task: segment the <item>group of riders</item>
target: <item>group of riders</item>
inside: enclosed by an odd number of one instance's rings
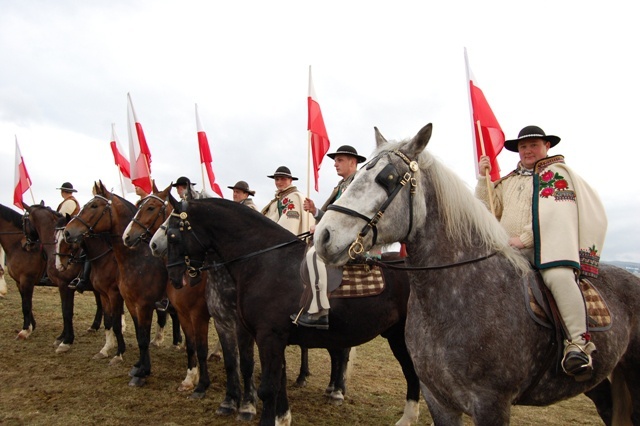
[[[478,163],[479,176],[475,191],[476,197],[485,203],[509,234],[509,244],[520,251],[541,274],[543,280],[555,299],[564,327],[564,355],[561,364],[564,371],[578,380],[587,380],[593,371],[591,355],[595,349],[588,330],[586,307],[578,282],[581,275],[597,276],[597,267],[606,228],[606,215],[597,195],[576,173],[565,165],[563,155],[548,156],[548,150],[561,142],[559,137],[546,134],[539,126],[527,126],[520,131],[517,138],[505,141],[504,148],[519,154],[520,159],[515,170],[494,182],[486,178],[491,169],[490,157],[481,156]],[[326,156],[332,159],[340,180],[325,203],[319,209],[314,201],[303,195],[293,183],[298,180],[287,166],[280,166],[270,177],[276,185],[275,197],[261,210],[262,214],[296,235],[313,234],[315,226],[321,220],[329,205],[337,201],[353,181],[359,165],[367,160],[352,146],[344,145]],[[328,330],[330,305],[327,289],[327,268],[311,243],[305,257],[309,273],[311,300],[305,311],[292,313],[291,318],[296,325]],[[76,215],[81,207],[73,195],[76,191],[71,183],[65,181],[59,189],[63,199],[56,211],[64,214]],[[239,181],[228,189],[233,189],[233,200],[257,211],[257,207],[251,198],[255,193],[245,181]],[[194,184],[183,175],[173,185],[181,199],[190,200],[208,197],[206,193],[194,191]],[[585,253],[579,249],[579,241],[586,228],[600,245]],[[80,292],[86,289],[90,270],[89,262],[85,262],[85,268],[80,277],[68,285]],[[168,298],[155,303],[159,309],[166,310],[169,304]],[[148,195],[140,187],[135,188],[141,200]],[[576,259],[577,263],[561,261],[557,259]],[[591,200],[586,207],[582,199]]]

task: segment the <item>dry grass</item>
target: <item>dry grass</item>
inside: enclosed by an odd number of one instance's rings
[[[28,341],[14,341],[22,322],[20,298],[14,283],[8,279],[9,293],[5,299],[0,299],[0,425],[51,425],[92,424],[125,425],[140,424],[177,425],[224,425],[238,423],[232,418],[219,418],[214,413],[223,398],[225,376],[221,362],[209,361],[212,384],[204,400],[194,401],[175,390],[186,374],[186,354],[170,347],[170,332],[166,332],[166,345],[152,350],[152,374],[144,388],[127,387],[129,371],[138,354],[130,316],[125,335],[127,346],[124,365],[111,367],[106,360],[96,361],[91,358],[104,344],[104,332],[88,333],[94,310],[93,296],[87,294],[76,297],[75,321],[76,341],[71,351],[62,355],[55,355],[52,343],[61,330],[60,303],[56,288],[36,287],[34,297],[34,310],[38,327]],[[345,402],[340,408],[327,404],[322,394],[328,381],[329,359],[325,350],[310,350],[312,376],[307,387],[300,389],[292,386],[299,367],[299,351],[294,347],[287,348],[289,395],[294,425],[392,425],[403,415],[405,387],[401,372],[384,339],[380,338],[358,348],[354,373],[350,381]],[[514,425],[602,425],[593,406],[586,397],[581,396],[546,408],[514,407],[512,421]],[[432,422],[423,400],[419,424],[426,425]]]

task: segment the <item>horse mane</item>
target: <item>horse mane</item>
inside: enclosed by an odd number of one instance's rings
[[[135,214],[137,212],[137,208],[134,204],[123,197],[118,195],[114,193],[111,193],[112,197],[116,198],[121,201],[121,203],[127,207],[131,213]]]
[[[476,198],[462,179],[433,155],[425,149],[420,154],[417,159],[421,172],[425,174],[422,178],[423,185],[427,180],[434,187],[436,200],[445,225],[447,236],[453,240],[471,246],[477,246],[474,236],[478,237],[482,245],[489,251],[503,254],[519,273],[524,275],[530,271],[529,261],[517,250],[508,245],[509,237],[506,231],[481,201]],[[392,151],[396,149],[400,149],[411,141],[410,139],[400,142],[384,144],[383,151]],[[426,203],[422,202],[415,206],[416,214],[427,216]],[[468,232],[471,228],[475,232]]]
[[[22,229],[22,215],[8,207],[0,204],[0,217],[8,222],[9,222],[19,229]]]

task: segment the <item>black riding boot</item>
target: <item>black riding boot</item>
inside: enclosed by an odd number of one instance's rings
[[[85,255],[84,268],[81,277],[78,277],[71,281],[68,286],[71,289],[75,289],[77,292],[82,293],[87,289],[87,283],[89,282],[91,269],[91,263],[87,260]]]
[[[156,301],[155,304],[157,310],[163,312],[167,311],[168,308],[170,303],[169,299],[166,297],[159,301]]]

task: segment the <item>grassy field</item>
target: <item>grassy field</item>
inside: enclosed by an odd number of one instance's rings
[[[36,287],[34,297],[34,311],[38,327],[27,341],[14,340],[22,324],[19,292],[14,283],[8,278],[9,293],[0,302],[0,425],[64,425],[87,424],[125,425],[140,424],[173,425],[218,425],[239,424],[234,418],[217,418],[215,411],[223,398],[225,376],[222,361],[209,361],[212,384],[204,400],[191,400],[176,390],[186,373],[186,352],[171,347],[169,329],[165,334],[165,347],[152,349],[152,375],[143,389],[126,386],[129,380],[127,375],[138,354],[131,318],[127,318],[125,362],[118,366],[108,366],[108,360],[93,360],[92,356],[104,345],[104,332],[92,333],[85,331],[90,326],[95,307],[93,295],[85,294],[76,296],[75,322],[76,340],[70,352],[60,355],[54,354],[53,341],[61,330],[61,313],[57,288]],[[294,425],[393,425],[403,415],[405,386],[400,369],[384,339],[378,338],[359,348],[344,405],[338,407],[328,404],[322,395],[328,381],[329,359],[325,350],[310,350],[312,376],[306,388],[295,388],[293,384],[299,365],[299,351],[295,346],[287,349],[289,395]],[[546,408],[514,407],[512,417],[513,425],[602,425],[591,402],[583,395]],[[428,425],[432,422],[425,403],[421,400],[419,425]],[[217,338],[212,333],[211,346]],[[261,370],[257,362],[257,374]]]

